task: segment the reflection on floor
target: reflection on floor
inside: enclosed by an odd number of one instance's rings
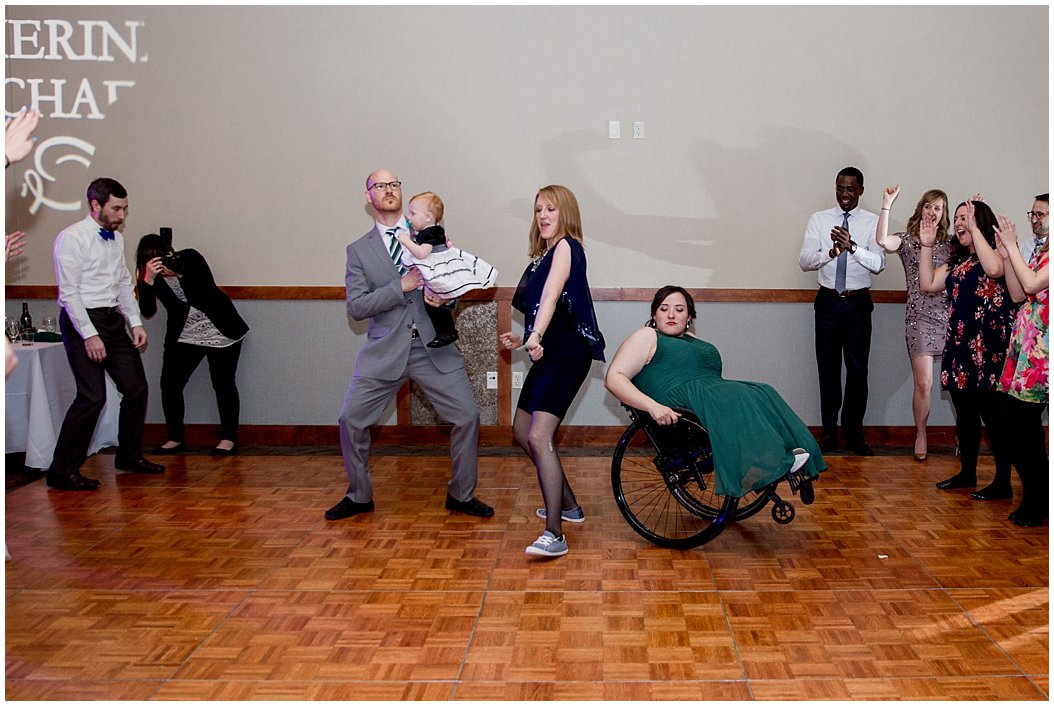
[[[534,513],[541,499],[532,468],[520,456],[481,456],[478,496],[496,507],[495,517],[481,520],[443,510],[449,460],[441,455],[374,454],[375,513],[330,523],[321,514],[341,497],[344,479],[340,458],[314,451],[297,455],[177,456],[162,477],[114,473],[111,455],[94,456],[82,470],[104,484],[96,493],[50,492],[39,479],[6,493],[6,541],[13,558],[6,563],[6,697],[10,699],[432,699],[508,700],[685,699],[1048,699],[1049,528],[1019,529],[1005,519],[1014,503],[970,501],[967,491],[939,492],[932,485],[958,469],[952,456],[933,455],[923,464],[907,456],[831,457],[812,506],[800,505],[792,525],[776,525],[766,510],[695,551],[674,551],[647,544],[626,525],[612,500],[609,457],[567,457],[566,469],[588,518],[583,525],[564,524],[571,553],[551,561],[527,558],[522,551],[544,529]],[[981,483],[992,476],[991,457],[981,459]]]

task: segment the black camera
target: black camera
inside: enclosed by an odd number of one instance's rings
[[[168,269],[177,273],[182,273],[182,260],[180,255],[174,251],[172,244],[172,229],[169,227],[161,227],[159,231],[163,253],[161,257],[162,264]]]

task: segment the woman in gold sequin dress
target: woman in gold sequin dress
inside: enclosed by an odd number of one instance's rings
[[[927,425],[930,412],[934,357],[942,355],[948,318],[947,302],[945,292],[925,293],[919,289],[919,261],[921,249],[918,227],[925,221],[935,223],[937,231],[937,242],[932,252],[933,268],[937,269],[948,260],[950,218],[947,213],[947,195],[937,188],[926,191],[918,202],[904,232],[888,234],[888,221],[891,207],[899,192],[899,185],[885,188],[876,234],[876,241],[889,252],[896,252],[901,258],[906,279],[907,301],[905,316],[905,339],[912,368],[913,382],[912,410],[916,428],[914,458],[923,462],[927,456]]]

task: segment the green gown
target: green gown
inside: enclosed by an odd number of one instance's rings
[[[813,436],[802,421],[771,386],[761,383],[722,379],[722,358],[714,345],[691,336],[672,337],[657,331],[657,349],[652,359],[633,379],[634,386],[663,405],[690,408],[710,434],[715,469],[717,494],[741,497],[750,491],[761,488],[785,475],[793,462],[792,449],[799,447],[809,452],[810,457],[803,469],[808,477],[813,478],[826,468],[821,452]]]

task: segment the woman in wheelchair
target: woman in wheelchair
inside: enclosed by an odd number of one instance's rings
[[[739,499],[802,470],[798,475],[810,480],[827,468],[817,444],[807,427],[772,387],[767,384],[723,379],[720,354],[714,346],[688,333],[696,314],[693,300],[685,288],[666,286],[658,290],[651,304],[651,319],[623,342],[607,370],[605,387],[624,405],[646,412],[659,426],[675,425],[681,416],[673,407],[691,409],[709,436],[714,470],[714,493]]]

